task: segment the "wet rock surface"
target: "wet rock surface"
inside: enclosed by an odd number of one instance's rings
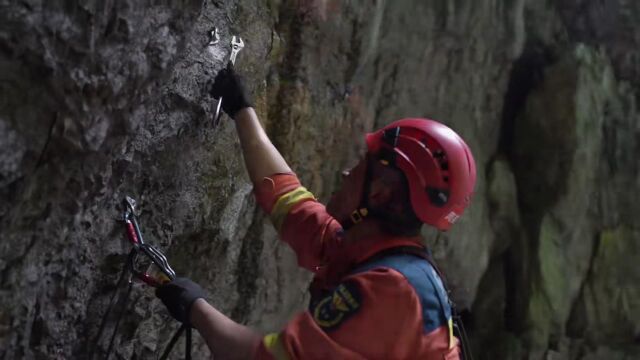
[[[216,128],[211,124],[216,102],[206,93],[209,80],[227,63],[231,35],[240,35],[246,42],[235,67],[247,78],[259,114],[273,140],[309,189],[325,200],[337,184],[337,172],[355,161],[363,146],[360,134],[404,116],[430,117],[448,123],[470,143],[480,174],[474,203],[451,233],[424,233],[445,273],[471,336],[476,359],[635,359],[640,353],[640,282],[637,215],[640,196],[640,120],[637,108],[640,78],[640,5],[630,1],[565,0],[554,2],[516,1],[204,1],[156,2],[110,1],[65,2],[0,0],[0,300],[0,359],[36,359],[103,358],[115,320],[108,317],[103,334],[97,333],[129,250],[119,218],[125,194],[138,199],[143,234],[147,240],[165,251],[177,272],[204,284],[214,305],[237,320],[265,331],[277,331],[293,314],[305,307],[309,274],[296,268],[295,255],[278,241],[272,226],[255,204],[233,125],[226,117]],[[177,327],[148,287],[135,284],[113,346],[119,358],[155,359]],[[207,48],[208,33],[214,25],[220,29],[221,43]],[[195,358],[207,357],[206,345],[196,335]]]

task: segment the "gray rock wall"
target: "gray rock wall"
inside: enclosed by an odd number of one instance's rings
[[[230,50],[222,45],[206,48],[208,30],[217,25],[225,43],[236,33],[247,45],[238,57],[237,68],[248,80],[258,112],[273,140],[309,189],[325,200],[337,183],[336,173],[354,161],[363,148],[361,133],[406,116],[430,117],[447,123],[468,140],[478,164],[479,178],[474,203],[454,230],[443,235],[424,231],[463,313],[477,359],[634,359],[640,356],[640,285],[638,227],[640,124],[637,106],[640,78],[640,5],[630,1],[562,0],[547,2],[518,0],[480,1],[184,1],[178,2],[88,1],[5,1],[0,1],[0,273],[0,359],[102,358],[115,320],[111,316],[102,335],[97,333],[129,248],[118,219],[124,194],[138,199],[142,229],[146,239],[166,251],[175,270],[205,285],[213,303],[236,320],[266,331],[277,331],[292,314],[305,307],[308,273],[297,269],[294,254],[278,242],[273,228],[255,204],[232,123],[226,119],[216,128],[211,124],[215,103],[206,93],[207,83],[225,64]],[[115,352],[122,358],[156,358],[176,327],[148,287],[135,284],[115,342]],[[202,340],[196,339],[196,353],[204,358],[208,352]]]

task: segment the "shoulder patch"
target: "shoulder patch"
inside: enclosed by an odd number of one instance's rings
[[[361,297],[358,285],[354,282],[346,282],[341,284],[325,297],[319,300],[316,305],[311,311],[314,319],[319,326],[325,330],[332,330],[337,328],[347,319],[359,311],[361,304]]]

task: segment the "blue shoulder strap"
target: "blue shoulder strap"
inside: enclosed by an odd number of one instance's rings
[[[425,259],[412,254],[402,253],[391,254],[377,257],[356,268],[352,273],[353,274],[364,272],[377,268],[389,268],[399,272],[404,276],[416,292],[420,300],[422,308],[424,323],[424,332],[428,333],[442,326],[450,326],[451,314],[451,308],[449,302],[448,297],[441,279],[432,265]]]

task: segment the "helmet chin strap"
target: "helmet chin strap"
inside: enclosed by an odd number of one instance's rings
[[[344,230],[348,230],[349,229],[355,225],[363,221],[365,217],[369,216],[369,210],[365,207],[359,206],[357,209],[352,212],[349,218],[344,220],[341,224]]]
[[[368,197],[370,189],[371,173],[371,166],[367,164],[365,179],[364,179],[362,192],[361,196],[360,203],[350,214],[349,218],[343,220],[341,223],[342,226],[345,231],[349,229],[355,225],[361,222],[368,216],[371,214],[368,203]],[[367,161],[371,161],[368,158]]]

